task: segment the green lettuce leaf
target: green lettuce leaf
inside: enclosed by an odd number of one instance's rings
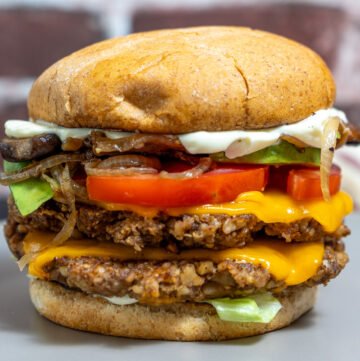
[[[205,301],[205,302],[210,304],[215,308],[220,319],[225,321],[238,322],[249,322],[268,323],[272,321],[282,307],[281,303],[269,293],[264,293],[237,299],[224,298]]]
[[[24,181],[10,185],[10,189],[14,199],[16,205],[21,215],[25,216],[33,212],[40,207],[43,203],[47,201],[53,197],[53,192],[48,182],[39,178],[31,178]],[[4,161],[4,171],[7,173],[12,173],[20,170],[30,163],[26,162],[12,162]]]
[[[245,156],[233,159],[228,159],[223,152],[218,153],[211,155],[211,158],[218,162],[244,163],[255,164],[299,164],[320,165],[320,149],[311,147],[299,148],[292,144],[282,140],[281,142]]]

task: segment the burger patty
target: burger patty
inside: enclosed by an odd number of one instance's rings
[[[108,241],[122,244],[133,247],[139,252],[144,246],[165,247],[174,252],[179,248],[191,248],[200,247],[212,249],[222,249],[232,247],[241,247],[257,238],[264,236],[270,236],[279,238],[288,242],[299,242],[316,241],[335,242],[351,232],[345,225],[341,225],[334,233],[327,233],[319,223],[311,217],[289,223],[271,223],[267,224],[261,221],[254,215],[248,214],[244,215],[230,216],[224,214],[214,215],[207,214],[201,215],[182,215],[176,217],[162,214],[153,218],[144,217],[132,212],[120,211],[108,211],[95,206],[90,206],[77,203],[77,209],[78,213],[76,229],[84,236],[101,241]],[[52,200],[47,202],[36,211],[25,217],[20,215],[11,198],[9,198],[9,222],[13,222],[12,228],[17,224],[21,226],[19,230],[12,233],[20,232],[25,233],[32,229],[55,232],[60,231],[68,215],[67,206]]]
[[[86,293],[100,295],[108,297],[128,295],[144,303],[162,303],[192,301],[201,301],[212,298],[242,296],[267,290],[277,293],[287,288],[283,281],[276,281],[267,270],[260,265],[255,265],[242,261],[227,260],[217,264],[211,261],[125,262],[92,257],[71,258],[61,257],[54,260],[45,267],[49,275],[49,280],[57,282],[70,288],[78,289]],[[327,284],[329,280],[337,276],[347,263],[348,259],[347,254],[343,251],[341,241],[337,250],[326,245],[323,261],[316,274],[302,285],[311,287],[320,284]]]

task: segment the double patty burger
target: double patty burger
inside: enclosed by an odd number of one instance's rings
[[[5,125],[6,137],[0,144],[5,170],[0,183],[10,186],[9,211],[5,232],[8,243],[21,268],[28,266],[31,298],[36,309],[44,316],[60,324],[77,329],[128,337],[179,340],[219,340],[259,334],[286,326],[314,306],[317,285],[325,284],[338,275],[348,261],[342,240],[349,232],[342,219],[353,209],[350,196],[340,190],[341,169],[332,163],[334,150],[349,140],[356,142],[356,134],[351,130],[344,113],[333,108],[335,87],[331,74],[322,60],[308,48],[282,37],[245,28],[208,27],[158,31],[132,35],[95,44],[64,58],[45,71],[35,82],[28,98],[30,121],[8,120]]]

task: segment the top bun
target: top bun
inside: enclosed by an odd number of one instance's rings
[[[266,128],[296,122],[307,117],[317,110],[330,107],[333,103],[335,95],[335,85],[329,69],[320,57],[308,48],[283,37],[261,31],[237,27],[199,27],[186,29],[166,30],[134,34],[101,42],[82,49],[59,61],[48,69],[35,81],[28,99],[29,114],[32,119],[40,119],[67,127],[89,127],[153,133],[177,134],[202,130],[213,131]]]

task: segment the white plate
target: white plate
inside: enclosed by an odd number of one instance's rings
[[[347,223],[354,232],[346,240],[351,262],[338,278],[330,283],[328,287],[321,287],[318,302],[314,309],[290,327],[266,335],[226,342],[188,343],[134,340],[96,335],[72,330],[55,325],[39,316],[32,307],[28,296],[26,275],[20,273],[11,257],[1,236],[0,253],[0,360],[12,361],[23,361],[27,360],[44,361],[102,360],[106,361],[141,360],[172,361],[176,360],[197,361],[202,360],[211,361],[215,360],[228,361],[232,360],[243,361],[271,360],[282,361],[323,361],[360,360],[360,284],[359,280],[360,270],[360,215],[353,215],[348,218]]]

